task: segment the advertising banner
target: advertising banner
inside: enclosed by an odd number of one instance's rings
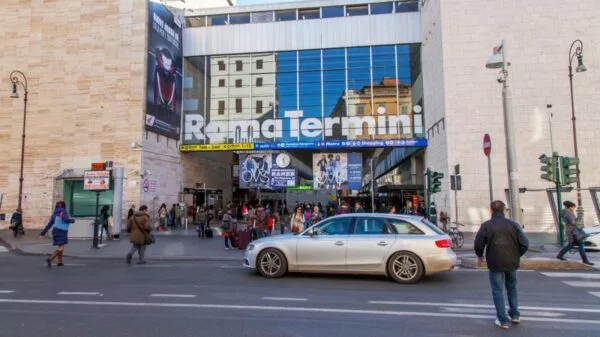
[[[149,1],[147,76],[146,91],[146,115],[145,122],[147,130],[175,139],[179,139],[181,119],[182,93],[182,31],[184,20],[182,15],[176,15],[169,11],[165,5]]]
[[[239,178],[239,188],[262,188],[266,189],[292,186],[296,186],[296,170],[290,167],[291,162],[289,156],[285,153],[277,153],[266,152],[262,153],[246,153],[240,154],[238,170]]]
[[[362,154],[358,153],[315,153],[313,156],[313,188],[316,190],[320,189],[335,190],[341,190],[345,189],[354,190],[359,190],[362,185]]]
[[[110,171],[104,170],[100,171],[84,171],[84,190],[91,191],[102,191],[110,189]]]

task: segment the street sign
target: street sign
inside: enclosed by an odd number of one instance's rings
[[[483,146],[484,154],[489,157],[489,156],[491,152],[492,145],[491,142],[491,138],[489,134],[485,134],[483,140]]]
[[[100,171],[84,171],[84,190],[91,191],[102,191],[110,189],[110,172],[106,170]]]
[[[92,163],[91,166],[91,170],[94,171],[100,171],[105,170],[105,163]]]

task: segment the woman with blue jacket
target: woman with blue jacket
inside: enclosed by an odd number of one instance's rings
[[[58,258],[57,266],[64,266],[62,259],[64,250],[64,245],[68,244],[68,229],[70,224],[75,222],[75,220],[69,217],[64,201],[60,201],[56,203],[55,209],[48,223],[40,234],[40,239],[44,236],[51,227],[53,227],[52,233],[54,246],[58,246],[56,250],[46,260],[48,268],[51,268],[54,259]]]

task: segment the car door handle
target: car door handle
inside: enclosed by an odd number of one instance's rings
[[[340,241],[335,242],[335,245],[338,246],[343,246],[344,244],[344,242]]]
[[[387,246],[388,244],[386,242],[382,241],[378,243],[377,244],[377,245],[382,246]]]

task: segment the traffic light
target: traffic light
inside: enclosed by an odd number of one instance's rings
[[[560,158],[561,164],[561,180],[563,185],[568,185],[576,182],[576,178],[577,170],[576,166],[580,163],[578,158],[562,157]]]
[[[436,193],[441,192],[441,180],[444,176],[443,173],[437,172],[431,172],[431,182],[430,189],[431,193]]]
[[[542,179],[553,182],[556,182],[558,165],[557,161],[557,157],[549,157],[544,154],[542,154],[539,158],[540,163],[543,164],[540,169],[544,173],[540,175]]]

